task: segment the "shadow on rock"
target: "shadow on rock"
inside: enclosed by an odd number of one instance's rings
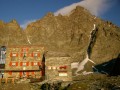
[[[98,72],[104,74],[106,74],[112,76],[116,76],[120,75],[120,53],[117,58],[110,60],[107,62],[100,64],[99,64],[93,67],[96,67],[94,68],[93,69],[94,72]]]

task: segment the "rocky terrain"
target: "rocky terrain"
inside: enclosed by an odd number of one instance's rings
[[[5,46],[10,45],[17,45],[26,44],[26,38],[25,33],[20,27],[16,20],[12,20],[11,22],[7,23],[6,23],[2,21],[0,21],[0,46],[5,45]]]
[[[101,74],[91,74],[89,75],[83,76],[79,76],[74,78],[74,81],[67,82],[59,81],[50,81],[38,83],[26,83],[26,82],[11,84],[12,83],[4,84],[5,83],[0,84],[0,90],[120,90],[120,76],[116,77],[109,77],[105,75]]]
[[[77,66],[73,68],[74,72],[79,75],[80,74],[86,75],[87,74],[95,72],[98,72],[106,74],[111,74],[111,73],[114,67],[115,69],[115,64],[116,60],[120,60],[118,59],[120,52],[120,28],[112,23],[113,22],[103,20],[95,16],[90,14],[88,10],[84,9],[83,7],[77,6],[69,15],[63,16],[59,14],[60,15],[56,16],[55,17],[53,13],[49,13],[47,14],[41,19],[28,25],[26,29],[24,30],[20,27],[16,20],[12,20],[11,22],[7,23],[0,21],[0,45],[6,45],[4,46],[11,45],[43,45],[46,49],[46,51],[50,52],[65,53],[65,54],[70,56],[72,59],[71,63],[72,63]],[[118,71],[116,72],[120,72],[120,71]]]
[[[83,69],[79,71],[83,71],[85,67],[85,71],[90,71],[94,69],[94,71],[98,71],[97,66],[98,64],[102,64],[106,62],[108,62],[118,57],[118,56],[120,52],[120,28],[108,21],[105,21],[99,18],[92,15],[85,9],[79,6],[68,15],[67,16],[57,15],[59,16],[54,16],[54,14],[50,13],[49,13],[41,19],[28,25],[26,29],[22,30],[18,24],[16,20],[13,20],[9,23],[5,23],[2,21],[0,21],[0,44],[3,45],[41,45],[45,46],[48,52],[50,51],[66,53],[72,57],[72,61],[70,62],[77,62],[81,63],[83,60],[87,58],[87,54],[89,60],[85,63]],[[104,69],[102,72],[106,73],[105,72]]]

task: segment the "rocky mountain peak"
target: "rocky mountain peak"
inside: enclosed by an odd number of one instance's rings
[[[18,22],[14,19],[12,20],[8,23],[6,24],[11,25],[18,25],[19,26]]]
[[[4,24],[4,21],[0,20],[0,24]]]
[[[19,24],[18,23],[15,19],[11,20],[10,22],[6,23],[7,27],[11,30],[20,30],[21,29]]]
[[[11,23],[15,23],[16,25],[17,21],[14,19],[9,22]]]
[[[4,21],[0,20],[0,29],[4,27],[5,25]]]
[[[79,6],[77,6],[69,15],[65,16],[62,15],[54,16],[54,14],[50,12],[45,16],[41,19],[31,23],[28,26],[24,32],[22,31],[16,21],[16,20],[11,21],[4,29],[4,33],[3,30],[0,34],[3,38],[0,38],[1,44],[8,42],[8,45],[12,44],[17,45],[25,44],[36,45],[42,45],[47,48],[48,53],[49,52],[54,52],[65,53],[65,55],[69,55],[72,59],[71,63],[72,62],[77,62],[81,64],[82,69],[78,69],[82,71],[77,71],[81,73],[84,71],[88,72],[93,70],[93,68],[98,68],[94,66],[96,65],[105,62],[109,61],[117,57],[120,52],[120,28],[117,27],[113,24],[107,21],[107,22],[97,17],[92,15],[85,9]]]
[[[89,11],[83,7],[79,6],[75,6],[77,7],[71,12],[76,12],[74,11],[79,12],[84,12],[84,14],[86,10],[88,14]]]
[[[44,16],[49,17],[53,17],[55,15],[51,12],[48,13]]]

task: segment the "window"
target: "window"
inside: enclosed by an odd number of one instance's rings
[[[23,60],[27,60],[26,59],[28,55],[28,50],[30,49],[26,48],[22,48],[21,52],[22,50],[21,57],[23,57]]]
[[[14,52],[12,53],[10,53],[10,57],[18,57],[18,53]]]
[[[19,54],[15,52],[11,52],[13,53],[10,53],[11,60],[14,61],[17,59],[18,55]]]
[[[26,62],[23,62],[23,66],[26,66]]]
[[[48,70],[52,70],[50,69],[55,70],[58,68],[55,66],[48,66]]]
[[[34,57],[37,57],[38,55],[38,53],[34,53]]]
[[[29,62],[20,62],[20,66],[29,66]]]
[[[52,67],[54,71],[56,68],[55,66]]]
[[[6,46],[2,46],[1,48],[0,46],[0,64],[5,64],[6,56]]]
[[[28,55],[28,53],[24,52],[22,54],[21,52],[21,57],[23,57],[23,60],[27,60],[26,59]]]
[[[68,76],[67,72],[59,72],[59,76]]]
[[[24,72],[19,72],[20,77],[22,77],[23,73]]]
[[[22,73],[23,77],[28,77],[29,76],[29,72],[24,72]]]
[[[39,56],[40,58],[40,53],[36,52],[34,52],[30,55],[33,57],[35,58],[33,59],[38,59]]]
[[[16,63],[14,62],[13,61],[12,66],[16,66]]]
[[[40,62],[31,62],[31,66],[40,66]]]
[[[34,62],[34,66],[38,65],[38,63],[36,62]]]
[[[8,72],[10,74],[8,75],[12,75],[12,71]]]
[[[36,73],[34,71],[30,73],[33,75]]]
[[[10,61],[9,66],[18,66],[18,62],[11,62]]]
[[[28,52],[29,49],[27,48],[22,48],[22,50],[20,51],[24,52]]]
[[[67,69],[67,66],[61,66],[58,68],[63,69]]]
[[[53,68],[50,66],[48,66],[48,70],[51,70]]]

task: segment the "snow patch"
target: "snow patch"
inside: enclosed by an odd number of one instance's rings
[[[76,72],[77,73],[82,70],[84,69],[85,64],[89,61],[88,54],[87,54],[85,59],[80,63]]]
[[[84,75],[92,74],[94,72],[87,72],[85,71],[81,73]]]
[[[94,24],[93,30],[95,30],[96,26],[96,24]]]
[[[28,37],[27,36],[27,40],[30,45],[31,43]]]
[[[71,69],[76,68],[78,68],[79,62],[73,62],[75,63],[71,63]]]
[[[87,54],[85,59],[78,65],[78,70],[77,68],[76,75],[79,71],[83,70],[87,62],[89,61],[95,64],[96,63],[88,58],[88,54]]]
[[[96,17],[93,18],[96,19]]]
[[[88,52],[86,53],[86,58],[80,63],[74,67],[77,67],[77,69],[75,73],[77,76],[79,71],[83,70],[86,64],[89,61],[92,62],[93,64],[96,64],[95,62],[89,59],[89,55]],[[91,33],[93,32],[93,30],[95,30],[96,27],[95,23],[93,26],[94,26],[92,30]],[[89,44],[90,44],[90,40],[91,40],[91,34],[90,33]],[[74,66],[75,64],[73,65]],[[78,66],[78,67],[77,66]]]
[[[89,61],[93,63],[93,64],[97,64],[95,62],[89,59]]]

